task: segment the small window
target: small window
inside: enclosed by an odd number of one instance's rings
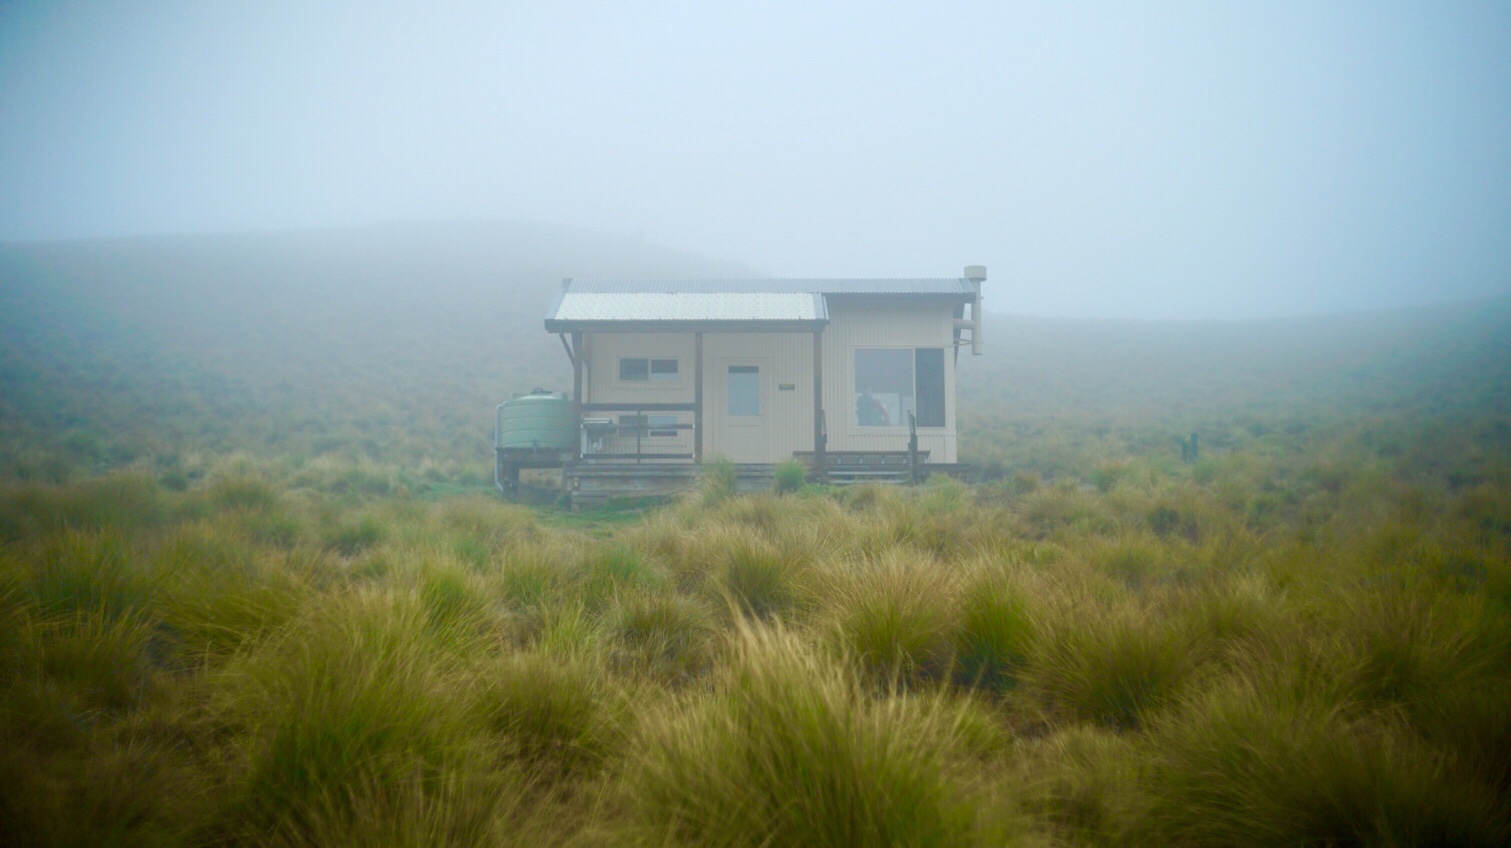
[[[649,365],[650,380],[654,382],[672,382],[678,379],[678,361],[674,359],[651,359]]]
[[[674,438],[678,435],[679,423],[676,414],[656,414],[652,415],[620,415],[618,421],[618,434],[625,438],[634,438],[638,436],[657,438]]]
[[[674,359],[642,358],[621,358],[619,362],[619,380],[626,382],[676,382],[679,375],[678,360]]]
[[[619,360],[619,380],[624,381],[647,381],[649,377],[649,367],[648,360],[643,358],[628,358]]]

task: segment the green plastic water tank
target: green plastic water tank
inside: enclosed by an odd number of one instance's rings
[[[572,405],[566,394],[541,390],[525,394],[515,394],[497,408],[496,431],[496,447],[503,449],[570,449],[575,445],[576,427],[572,417]]]

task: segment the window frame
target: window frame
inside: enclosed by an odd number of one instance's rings
[[[675,413],[654,413],[638,414],[630,413],[619,415],[616,424],[616,434],[622,438],[635,438],[637,429],[641,437],[658,439],[677,438],[680,434],[681,420]]]
[[[853,347],[850,359],[850,400],[848,418],[851,431],[858,435],[900,432],[908,432],[907,414],[910,410],[918,422],[916,426],[919,431],[935,431],[948,430],[950,421],[949,411],[948,368],[944,355],[947,348],[931,346],[873,345]],[[862,393],[860,389],[860,356],[870,351],[906,351],[911,354],[909,358],[910,395],[899,395],[899,421],[882,424],[867,424],[862,422],[860,413]],[[939,423],[924,423],[920,419],[918,382],[920,352],[929,351],[937,354],[939,384],[937,392]]]
[[[617,360],[616,382],[620,384],[637,386],[675,386],[684,383],[679,357],[667,356],[620,356]],[[644,377],[626,376],[626,363],[642,363]],[[657,370],[657,365],[664,366],[671,365],[671,371]]]

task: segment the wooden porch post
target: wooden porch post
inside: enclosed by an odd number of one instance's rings
[[[573,382],[572,418],[576,430],[572,454],[574,461],[580,460],[582,444],[581,436],[584,377],[583,371],[585,351],[583,333],[575,330],[572,334],[573,360],[574,373]]]
[[[813,333],[813,357],[814,449],[815,470],[820,481],[827,479],[826,433],[823,406],[823,375],[822,328]]]
[[[695,335],[695,382],[694,405],[694,462],[700,464],[703,458],[704,428],[703,402],[704,390],[703,333],[699,330]]]

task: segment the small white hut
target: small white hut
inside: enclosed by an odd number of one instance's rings
[[[719,457],[743,466],[765,466],[795,458],[809,462],[817,474],[842,479],[919,470],[948,470],[957,463],[955,376],[961,346],[980,354],[982,266],[969,266],[962,277],[933,279],[566,280],[545,319],[545,330],[559,334],[573,365],[573,413],[582,434],[566,473],[574,489],[572,466],[591,468],[595,476],[632,473],[623,466],[658,467],[698,464]]]

